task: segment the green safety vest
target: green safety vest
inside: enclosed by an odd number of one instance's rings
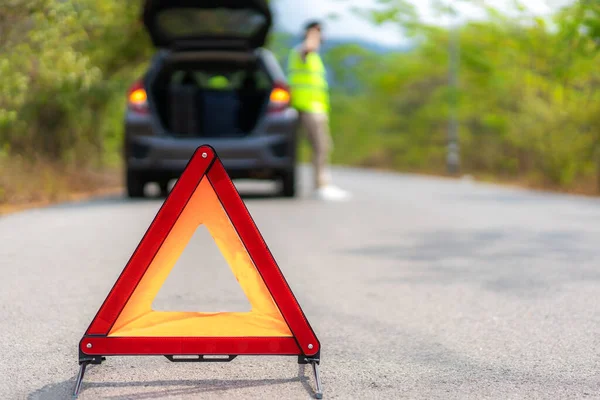
[[[326,70],[319,54],[315,52],[308,53],[304,62],[298,49],[293,49],[290,53],[288,61],[288,79],[290,87],[291,102],[291,106],[299,111],[319,113],[329,113],[330,107],[329,101],[328,84],[326,77]]]

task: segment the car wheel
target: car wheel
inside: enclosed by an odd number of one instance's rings
[[[169,187],[168,189],[169,184],[169,180],[162,180],[158,182],[158,183],[160,190],[160,196],[163,197],[167,197],[169,193]]]
[[[126,179],[127,194],[129,198],[144,198],[144,189],[145,183],[135,172],[127,170]]]
[[[296,176],[295,169],[293,168],[282,175],[281,179],[282,187],[282,195],[285,197],[295,197],[296,193]]]

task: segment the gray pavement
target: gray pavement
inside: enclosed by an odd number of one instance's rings
[[[600,200],[538,193],[456,181],[346,169],[333,172],[338,184],[355,195],[348,203],[327,204],[304,197],[294,200],[250,197],[245,201],[322,343],[322,378],[325,399],[563,399],[600,398],[598,375],[600,368]],[[77,343],[161,205],[161,200],[131,201],[118,197],[76,204],[62,205],[0,217],[0,355],[0,399],[69,399],[77,369]],[[227,364],[174,364],[161,357],[111,357],[101,365],[88,368],[80,399],[310,399],[315,386],[310,369],[303,373],[293,357],[240,357]],[[206,232],[200,232],[178,263],[155,302],[157,308],[192,310],[244,310],[249,306]]]

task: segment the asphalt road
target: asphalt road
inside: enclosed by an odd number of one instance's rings
[[[600,200],[536,193],[463,182],[349,170],[336,170],[334,175],[340,185],[354,193],[352,201],[328,205],[305,197],[295,200],[247,197],[247,205],[322,343],[322,379],[325,399],[537,399],[600,398],[598,375],[600,368]],[[117,197],[18,213],[0,218],[0,355],[0,399],[68,399],[77,373],[77,344],[159,207],[162,200],[130,201]],[[309,368],[303,374],[293,357],[240,357],[228,364],[171,363],[163,357],[111,358],[87,371],[80,399],[310,399],[315,385]],[[188,310],[244,310],[247,304],[219,253],[203,231],[186,251],[155,302],[157,308]]]

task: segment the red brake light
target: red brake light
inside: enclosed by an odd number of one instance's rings
[[[145,114],[148,113],[147,94],[142,82],[137,80],[128,90],[128,105],[129,109],[136,112]]]
[[[270,96],[269,112],[279,112],[285,110],[290,104],[291,99],[291,95],[287,85],[280,83],[275,83],[272,89]]]

